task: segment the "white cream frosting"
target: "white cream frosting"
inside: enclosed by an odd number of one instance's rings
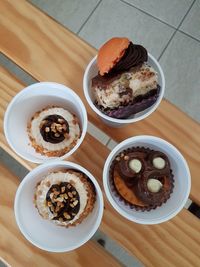
[[[32,121],[31,120],[30,135],[33,139],[34,138],[37,144],[38,145],[49,151],[54,151],[61,150],[65,148],[70,146],[70,145],[74,140],[78,140],[80,135],[80,128],[78,124],[79,123],[74,124],[74,116],[68,111],[62,108],[56,107],[51,107],[53,108],[45,109],[46,110],[40,112],[38,117],[36,115]],[[59,115],[63,117],[68,123],[69,125],[69,139],[65,138],[62,142],[55,144],[48,142],[45,141],[42,136],[40,132],[40,125],[43,120],[50,115]]]
[[[95,98],[99,104],[105,108],[114,108],[119,106],[123,103],[125,103],[133,100],[136,96],[145,94],[151,90],[157,87],[158,81],[158,77],[156,71],[150,66],[145,63],[139,68],[134,68],[131,70],[122,74],[120,78],[114,81],[110,84],[108,88],[103,89],[96,87],[94,89],[95,94]],[[130,88],[132,91],[132,96],[121,94],[127,89],[125,88]]]
[[[83,182],[79,179],[81,178],[76,175],[76,173],[65,172],[58,172],[54,173],[51,173],[45,177],[37,187],[36,192],[36,205],[40,214],[46,219],[52,220],[57,225],[61,225],[66,226],[70,224],[71,224],[78,219],[83,212],[86,206],[88,197],[87,196],[87,189]],[[73,181],[73,185],[77,191],[79,195],[80,199],[80,207],[79,211],[74,218],[70,221],[61,222],[57,220],[53,220],[53,216],[54,217],[49,208],[46,204],[46,196],[49,190],[53,184],[57,184],[61,182],[65,182],[72,183]]]

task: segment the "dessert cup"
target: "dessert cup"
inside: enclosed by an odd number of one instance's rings
[[[63,161],[52,161],[41,165],[30,172],[23,180],[19,186],[15,198],[14,209],[16,221],[20,230],[26,239],[34,245],[44,250],[54,252],[64,252],[76,249],[81,246],[91,238],[100,225],[103,213],[103,199],[101,190],[95,178],[85,169],[79,165],[71,162]],[[35,206],[34,201],[35,193],[37,185],[50,173],[60,171],[64,171],[67,169],[84,173],[90,180],[94,186],[96,194],[96,199],[92,211],[88,213],[86,217],[77,225],[66,228],[55,224],[51,221],[42,217]]]
[[[91,108],[99,117],[103,122],[109,126],[114,127],[121,127],[126,125],[132,123],[139,121],[148,117],[151,113],[155,111],[159,105],[164,95],[165,85],[165,80],[163,72],[161,67],[159,63],[152,55],[148,53],[148,59],[147,63],[155,69],[155,70],[158,74],[158,82],[160,86],[160,88],[159,95],[156,101],[153,105],[146,109],[133,115],[126,119],[119,119],[113,118],[108,116],[102,112],[95,106],[94,101],[95,101],[93,91],[92,93],[91,82],[92,78],[96,76],[98,73],[97,60],[97,56],[96,56],[91,60],[86,69],[84,74],[83,85],[84,93],[87,101]]]
[[[40,163],[56,158],[62,159],[66,158],[76,151],[82,142],[85,136],[87,129],[87,114],[84,105],[78,95],[69,88],[63,85],[57,83],[49,82],[39,82],[41,83],[36,83],[27,87],[15,96],[10,103],[5,113],[4,122],[4,132],[8,143],[11,147],[18,155],[27,160],[36,163]],[[48,107],[59,107],[66,110],[70,112],[75,115],[79,123],[80,131],[80,137],[76,141],[74,145],[68,151],[66,150],[62,155],[56,156],[57,155],[51,156],[43,154],[36,151],[35,147],[32,146],[32,143],[29,137],[28,126],[31,122],[31,118],[38,112]]]
[[[190,172],[187,163],[182,155],[173,145],[162,139],[157,137],[151,136],[136,136],[125,140],[116,146],[112,151],[108,157],[105,163],[103,173],[103,182],[106,195],[113,208],[118,212],[124,217],[131,221],[142,224],[156,224],[164,222],[172,218],[181,211],[185,204],[189,196],[191,184]],[[171,168],[173,174],[174,182],[173,192],[171,193],[169,198],[166,202],[152,210],[137,210],[124,203],[124,201],[121,201],[119,197],[113,189],[113,186],[109,178],[110,168],[115,157],[121,152],[126,149],[139,146],[162,152],[167,156],[170,162]]]

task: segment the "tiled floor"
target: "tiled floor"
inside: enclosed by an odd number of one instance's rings
[[[142,43],[159,61],[164,71],[166,79],[166,90],[165,97],[193,118],[200,122],[200,18],[200,0],[167,0],[163,1],[157,0],[61,0],[57,1],[53,0],[30,0],[30,2],[37,6],[82,38],[98,49],[100,45],[112,36],[127,36],[135,43]],[[28,84],[35,82],[32,78],[28,76],[4,57],[0,55],[0,62],[17,75]],[[115,254],[118,254],[126,266],[140,266],[140,264],[129,258],[122,250],[120,253],[113,243],[108,241],[108,249]],[[107,144],[111,150],[116,144],[113,140],[109,141],[109,137],[96,130],[92,125],[89,125],[89,132],[96,135],[103,144]],[[25,171],[17,165],[15,169],[19,176],[23,177]],[[6,163],[14,166],[9,159],[4,158],[4,153],[0,150],[0,157],[4,159]],[[99,234],[95,237],[98,238]]]

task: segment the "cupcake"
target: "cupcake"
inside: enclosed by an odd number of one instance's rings
[[[51,106],[53,107],[47,107],[40,111],[36,112],[33,116],[31,120],[28,124],[28,134],[32,145],[37,152],[43,155],[50,157],[58,157],[62,156],[71,150],[77,143],[80,137],[81,132],[78,120],[76,116],[69,111],[63,108],[59,107]]]
[[[97,108],[106,115],[118,119],[126,119],[135,114],[148,108],[154,104],[159,96],[160,86],[158,83],[158,76],[156,71],[147,63],[148,59],[148,54],[146,49],[142,45],[133,44],[128,38],[119,38],[115,37],[106,42],[99,50],[97,57],[98,75],[92,78],[92,89],[95,101],[94,103]]]
[[[173,174],[171,169],[169,160],[167,156],[163,153],[159,151],[152,150],[148,148],[140,147],[134,147],[125,150],[116,156],[110,167],[110,177],[109,177],[112,187],[112,189],[119,198],[127,205],[132,208],[143,211],[147,210],[148,211],[162,205],[164,203],[168,200],[173,190],[174,184]]]
[[[96,193],[95,188],[92,182],[86,175],[81,172],[73,170],[68,169],[68,170],[53,172],[49,174],[37,185],[35,193],[35,197],[34,201],[40,215],[45,219],[49,220],[58,225],[66,227],[75,226],[81,223],[88,215],[93,209],[95,203],[96,197]]]

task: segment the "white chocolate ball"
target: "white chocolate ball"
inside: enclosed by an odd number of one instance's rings
[[[165,160],[164,159],[160,157],[157,157],[153,159],[153,166],[158,169],[163,169],[165,166]]]
[[[140,160],[136,159],[132,159],[131,161],[130,159],[129,166],[135,173],[139,173],[142,167],[142,164]]]
[[[159,180],[155,179],[151,178],[153,179],[149,179],[147,182],[147,187],[150,192],[155,193],[159,192],[163,185],[162,184]]]

